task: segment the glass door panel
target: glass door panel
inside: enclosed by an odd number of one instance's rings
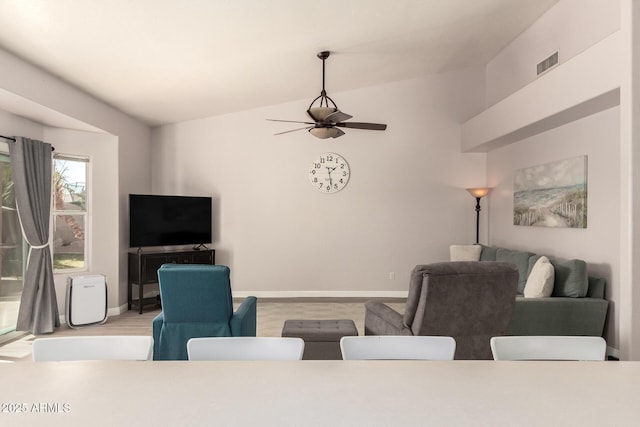
[[[15,203],[9,158],[9,154],[0,152],[0,182],[1,198],[0,223],[0,335],[15,331],[18,312],[23,286],[26,256],[26,245],[22,235]]]

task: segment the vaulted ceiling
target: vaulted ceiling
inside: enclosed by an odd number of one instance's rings
[[[321,87],[321,63],[315,54],[323,49],[333,52],[327,63],[327,92],[332,93],[461,68],[484,64],[559,0],[326,0],[322,1],[298,0],[4,0],[0,2],[0,47],[44,69],[119,109],[151,125],[165,124],[244,110],[317,96]]]

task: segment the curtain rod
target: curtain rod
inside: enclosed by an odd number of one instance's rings
[[[16,142],[16,139],[11,137],[7,137],[2,135],[0,135],[0,138],[3,138],[11,141]],[[55,149],[52,145],[51,147],[51,151],[55,151]]]

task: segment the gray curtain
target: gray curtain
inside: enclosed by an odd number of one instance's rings
[[[31,246],[24,281],[24,285],[18,317],[16,330],[29,331],[35,334],[51,333],[59,324],[59,317],[49,243],[49,230],[51,205],[52,169],[52,154],[51,145],[43,142],[16,136],[16,143],[9,143],[9,149],[17,208],[25,239]]]

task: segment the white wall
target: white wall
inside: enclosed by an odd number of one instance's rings
[[[58,153],[85,155],[91,158],[91,182],[92,210],[90,214],[91,229],[90,238],[86,243],[89,247],[92,257],[89,270],[73,274],[106,274],[109,285],[108,305],[112,312],[122,304],[118,282],[119,268],[117,255],[119,246],[118,235],[118,177],[112,173],[117,169],[117,138],[107,134],[77,131],[48,127],[13,114],[0,110],[0,134],[7,136],[19,135],[42,140],[52,144]],[[57,274],[55,278],[57,298],[60,314],[64,315],[65,294],[67,274]]]
[[[628,286],[623,279],[629,258],[621,249],[627,237],[619,222],[627,213],[628,196],[621,191],[621,185],[631,178],[622,172],[621,160],[625,157],[621,150],[621,107],[614,107],[491,151],[487,154],[487,181],[496,188],[489,197],[489,240],[492,245],[527,250],[563,259],[579,258],[587,261],[589,273],[607,279],[607,295],[610,305],[605,335],[609,346],[618,349],[625,337],[620,338],[620,310],[625,308],[620,298],[622,292]],[[597,44],[620,29],[620,1],[616,0],[561,0],[487,65],[487,103],[491,104],[524,87],[535,78],[535,64],[560,48],[560,63],[585,51],[595,53]],[[565,229],[513,226],[513,178],[517,169],[551,162],[580,155],[588,155],[588,229]],[[582,79],[589,73],[578,69],[568,76],[567,86],[574,79]],[[542,99],[562,97],[561,89],[537,94]],[[597,51],[603,64],[608,61],[608,52]],[[624,44],[615,46],[624,52],[626,48]],[[554,74],[559,68],[548,71]]]
[[[616,172],[619,168],[619,127],[620,111],[616,107],[521,141],[487,154],[488,183],[495,188],[490,196],[490,214],[489,225],[491,245],[516,249],[527,250],[561,259],[584,259],[587,263],[589,274],[605,278],[607,282],[606,296],[611,302],[609,309],[606,337],[609,345],[617,349],[618,314],[616,308],[619,295],[620,258],[619,253],[620,237],[617,230],[620,207],[619,176]],[[583,155],[588,156],[588,227],[584,229],[513,226],[513,184],[515,172],[519,169]]]
[[[0,134],[7,137],[11,137],[18,135],[42,140],[44,133],[44,127],[40,124],[34,122],[0,109]],[[0,138],[0,143],[5,143],[10,142]]]
[[[88,239],[85,243],[90,250],[89,270],[71,274],[59,274],[55,276],[56,290],[60,314],[64,313],[66,282],[67,277],[71,275],[102,274],[107,277],[108,289],[108,308],[117,309],[120,305],[120,290],[118,285],[118,257],[113,255],[118,253],[119,244],[118,235],[119,226],[118,219],[118,177],[113,172],[118,166],[117,138],[113,135],[49,128],[45,128],[44,140],[50,143],[55,147],[56,153],[82,155],[90,158],[88,182],[89,186],[90,208],[87,225],[90,231],[87,235]]]
[[[112,164],[108,179],[112,182],[117,182],[118,189],[117,212],[118,227],[110,231],[117,235],[119,246],[118,250],[109,252],[106,256],[116,260],[119,269],[111,283],[115,294],[109,304],[123,308],[127,299],[127,271],[128,233],[128,194],[147,192],[151,189],[150,152],[150,128],[146,125],[46,72],[29,64],[0,48],[0,92],[3,103],[7,99],[16,99],[21,115],[27,115],[44,124],[48,123],[52,116],[63,116],[71,122],[81,122],[117,137],[117,163]],[[11,103],[3,108],[10,111]]]
[[[232,267],[234,290],[258,294],[321,295],[406,294],[410,270],[417,264],[447,260],[449,243],[473,243],[475,236],[475,201],[463,188],[485,185],[484,154],[460,154],[460,123],[479,111],[484,103],[483,72],[475,69],[394,83],[348,92],[330,94],[343,111],[354,115],[353,121],[383,122],[389,125],[386,132],[346,130],[347,135],[335,140],[318,140],[305,131],[273,136],[277,132],[296,128],[300,125],[268,122],[266,118],[305,120],[308,100],[156,128],[153,137],[153,188],[155,193],[214,196],[214,209],[216,262]],[[335,152],[345,157],[353,173],[348,186],[338,193],[330,195],[318,193],[308,182],[307,171],[313,159],[322,152]],[[395,280],[389,280],[389,272],[395,273]]]
[[[562,64],[619,29],[620,25],[620,7],[619,0],[561,0],[487,64],[487,81],[486,88],[487,106],[492,105],[536,79],[536,65],[555,52],[559,51],[559,64]]]

